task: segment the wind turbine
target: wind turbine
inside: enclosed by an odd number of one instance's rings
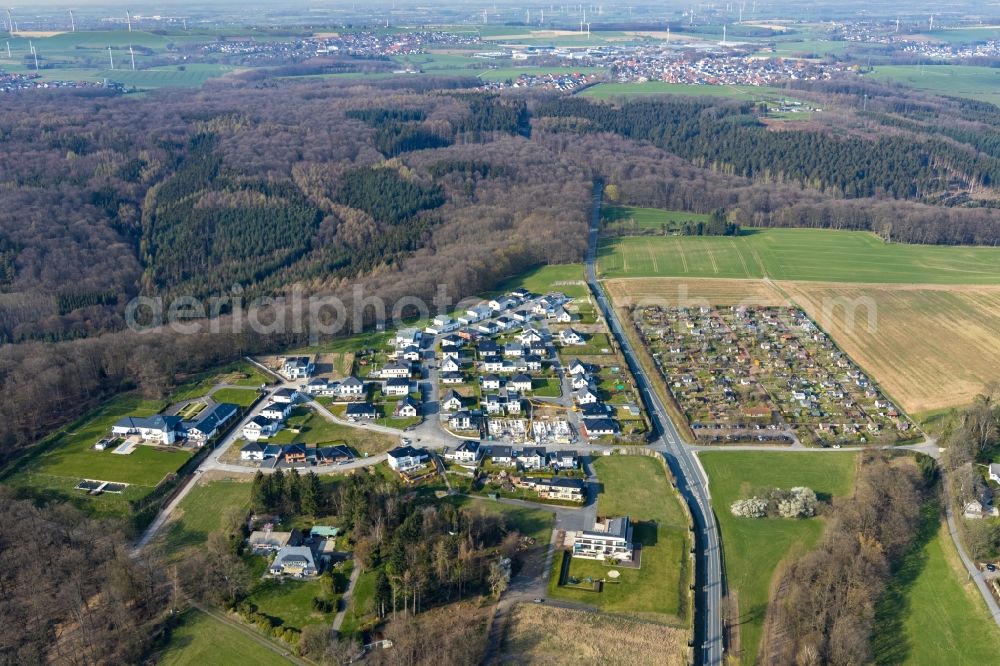
[[[37,55],[35,48],[29,39],[29,45],[30,51],[33,57],[36,71],[36,73],[39,69]]]
[[[9,41],[10,40],[6,41],[6,46],[8,55],[8,59],[12,59],[12,55]]]
[[[69,10],[69,15],[71,23],[71,31],[75,33],[75,21],[74,17],[73,12],[72,10]]]
[[[111,46],[109,44],[108,48],[110,64],[110,67],[113,72],[114,69],[114,64],[112,50]]]
[[[724,24],[723,29],[722,45],[725,46],[726,44],[726,36],[727,28]]]
[[[6,10],[8,21],[8,32],[12,34],[15,32],[11,13],[10,8]]]
[[[126,16],[128,28],[128,32],[132,32],[132,29],[131,18],[129,10],[126,10]]]
[[[129,50],[131,57],[132,72],[136,70],[134,52],[131,44],[130,43]]]

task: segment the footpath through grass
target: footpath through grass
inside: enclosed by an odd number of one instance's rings
[[[572,559],[569,577],[603,579],[611,569],[619,571],[618,583],[608,577],[602,593],[558,585],[561,557],[555,557],[550,579],[549,594],[553,597],[595,606],[606,612],[622,613],[671,624],[685,624],[689,621],[687,604],[689,535],[687,517],[665,474],[663,467],[656,458],[643,456],[601,457],[592,464],[602,487],[598,500],[598,515],[610,517],[627,515],[634,521],[634,539],[642,544],[640,570],[608,565],[592,560]]]
[[[942,284],[1000,284],[1000,248],[982,247],[954,247],[885,243],[872,233],[821,229],[748,229],[738,237],[710,236],[623,237],[604,240],[599,250],[599,275],[604,278],[627,277],[708,277],[840,282]]]
[[[812,453],[808,452],[720,452],[699,453],[709,480],[709,487],[722,538],[724,565],[728,591],[738,596],[740,625],[741,664],[755,664],[767,608],[770,584],[778,564],[787,557],[802,555],[816,545],[823,531],[823,521],[818,518],[802,520],[771,518],[763,519],[735,518],[728,509],[733,501],[753,495],[756,490],[774,487],[787,488],[805,486],[812,488],[821,499],[848,496],[852,491],[856,460],[855,452]]]

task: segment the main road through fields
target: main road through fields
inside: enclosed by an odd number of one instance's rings
[[[602,189],[600,184],[595,184],[586,263],[586,278],[611,332],[617,340],[650,416],[657,439],[656,447],[667,460],[676,479],[680,491],[689,505],[695,525],[696,568],[695,627],[695,663],[715,666],[723,663],[723,638],[721,614],[722,580],[721,552],[718,528],[711,508],[707,482],[691,451],[686,447],[661,400],[655,392],[642,367],[637,361],[629,339],[625,334],[617,315],[597,278],[596,267]]]

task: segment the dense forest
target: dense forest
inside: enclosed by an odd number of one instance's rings
[[[5,518],[0,523],[0,591],[0,664],[83,664],[140,663],[169,611],[169,590],[159,569],[152,560],[131,558],[122,535],[115,526],[87,518],[68,505],[40,508],[29,502],[9,499],[0,488],[0,510]]]

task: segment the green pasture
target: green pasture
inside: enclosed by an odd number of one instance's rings
[[[922,91],[937,94],[969,98],[996,104],[1000,104],[1000,70],[995,68],[948,64],[938,65],[887,65],[875,67],[873,72],[867,75],[879,81],[897,83]]]

